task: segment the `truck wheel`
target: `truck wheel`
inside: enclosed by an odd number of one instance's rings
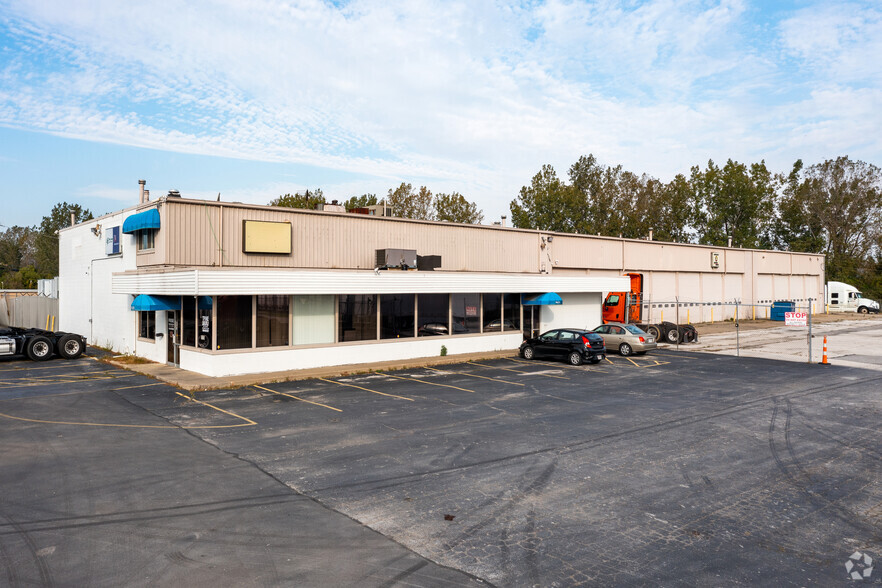
[[[571,351],[568,357],[570,364],[574,366],[578,366],[582,364],[582,356],[580,352],[576,351]]]
[[[673,344],[677,343],[680,338],[680,333],[679,328],[675,327],[669,330],[668,330],[665,337],[668,342]]]
[[[654,337],[657,342],[662,340],[660,329],[655,325],[649,325],[646,329],[646,331],[649,335]]]
[[[860,308],[859,306],[858,312],[862,314],[867,314],[869,313],[869,309],[867,307],[863,306],[861,306]]]
[[[683,336],[682,341],[685,343],[690,343],[694,342],[697,338],[697,333],[694,328],[687,326],[683,330]]]
[[[50,340],[43,336],[35,336],[27,342],[26,351],[29,358],[34,361],[43,361],[49,359],[52,354],[52,345]]]
[[[84,351],[84,346],[81,339],[75,335],[69,334],[61,337],[58,342],[56,348],[57,354],[66,359],[77,359]]]
[[[623,356],[628,356],[632,355],[632,348],[629,344],[625,343],[622,343],[619,348],[619,353]]]

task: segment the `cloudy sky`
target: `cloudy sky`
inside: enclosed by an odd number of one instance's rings
[[[0,0],[0,226],[37,224],[57,201],[80,202],[98,215],[136,203],[138,179],[146,179],[154,197],[178,188],[183,196],[263,203],[285,192],[321,187],[330,200],[369,192],[381,195],[404,180],[438,192],[458,191],[479,204],[489,222],[508,212],[508,204],[544,163],[553,164],[561,176],[580,155],[592,153],[602,162],[667,180],[697,164],[731,158],[748,163],[764,159],[775,171],[787,171],[798,157],[811,164],[844,154],[882,166],[882,5],[877,1],[622,0],[497,2],[476,0],[215,0],[124,2],[117,0]]]

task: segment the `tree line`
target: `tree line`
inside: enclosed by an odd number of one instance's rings
[[[0,289],[36,289],[38,279],[51,278],[58,275],[59,250],[57,231],[70,225],[72,213],[76,223],[93,219],[92,213],[78,204],[70,204],[64,202],[55,205],[49,214],[43,218],[39,226],[26,227],[20,226],[6,227],[0,234]]]
[[[483,219],[483,213],[475,203],[469,201],[459,192],[433,194],[425,185],[415,189],[412,184],[402,182],[398,187],[389,189],[385,198],[379,200],[376,194],[368,193],[351,197],[343,202],[342,206],[349,210],[384,204],[391,210],[391,215],[404,218],[458,223],[479,224]],[[281,195],[268,203],[272,206],[313,209],[319,204],[327,204],[321,188],[311,191],[307,190],[303,193]]]
[[[668,183],[615,166],[600,165],[594,155],[582,156],[568,170],[567,179],[561,179],[551,165],[544,165],[511,203],[512,223],[517,227],[552,231],[646,239],[651,229],[655,240],[725,246],[731,238],[734,247],[754,248],[826,254],[826,279],[845,281],[878,298],[882,293],[882,170],[876,166],[844,156],[807,167],[798,159],[788,174],[772,173],[763,161],[749,165],[729,159],[721,168],[711,160],[704,168],[693,166],[688,177],[681,173]]]

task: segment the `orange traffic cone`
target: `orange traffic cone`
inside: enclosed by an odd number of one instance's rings
[[[831,365],[828,361],[827,352],[827,338],[825,335],[823,345],[823,351],[822,360],[819,365]]]

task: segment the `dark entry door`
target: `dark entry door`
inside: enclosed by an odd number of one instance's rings
[[[180,337],[178,323],[178,311],[167,311],[167,362],[171,364],[177,365],[176,348],[176,343],[179,343]]]

